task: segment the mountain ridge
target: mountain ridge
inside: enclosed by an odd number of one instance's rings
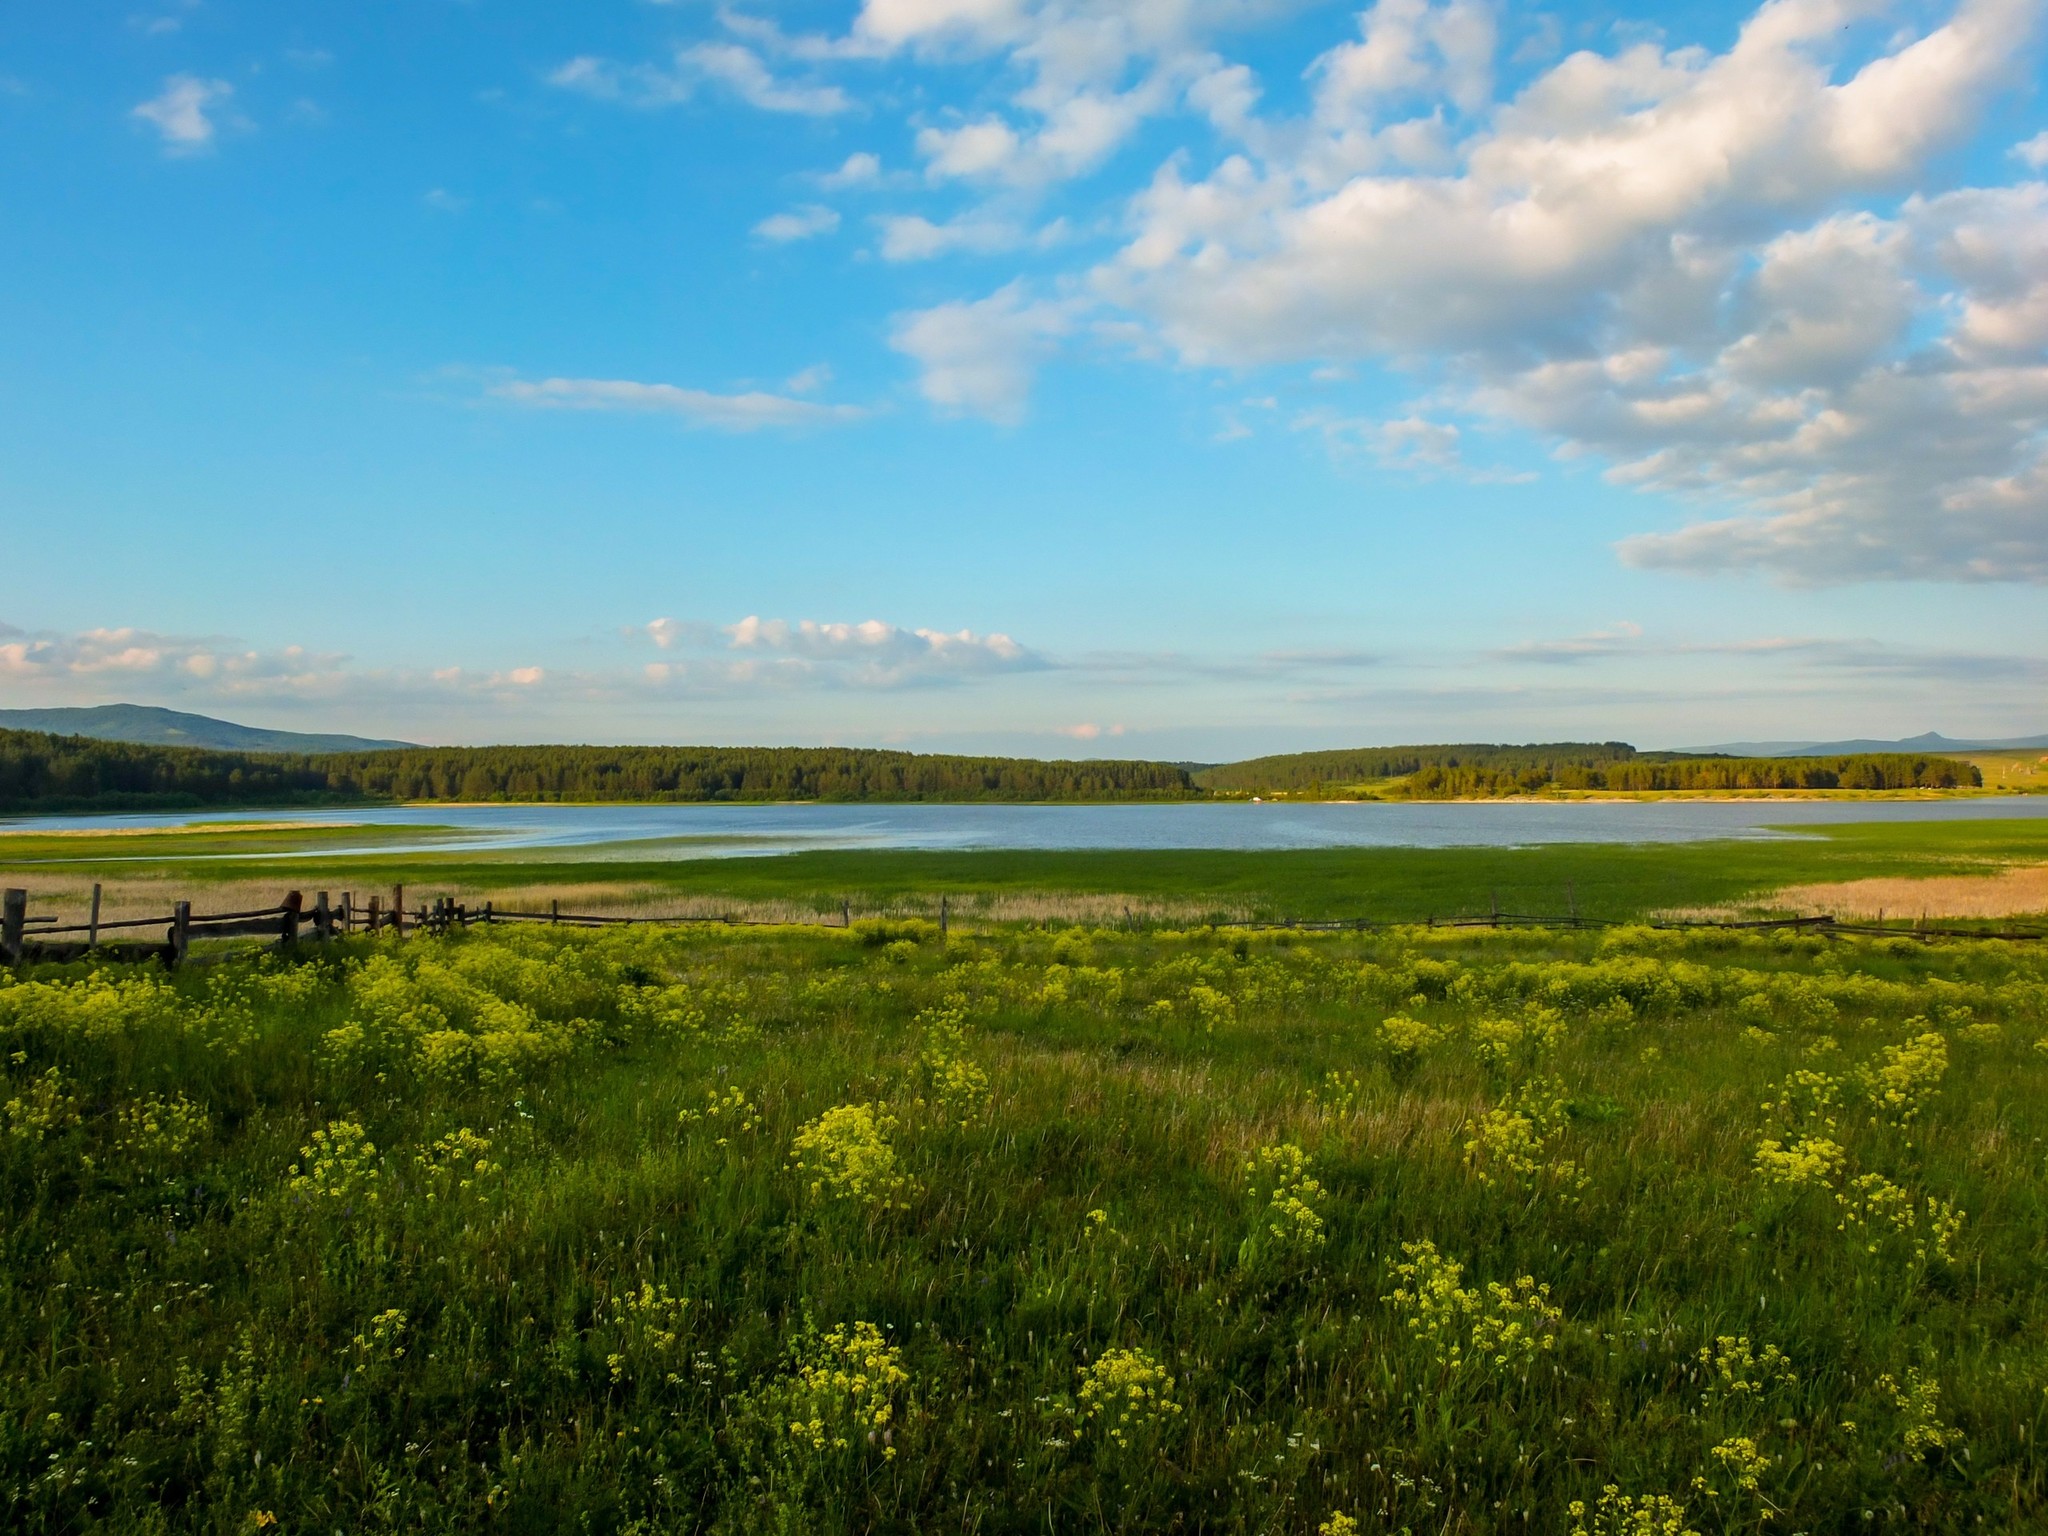
[[[143,745],[197,747],[218,750],[309,754],[410,748],[417,744],[391,739],[375,739],[337,733],[306,733],[246,726],[217,718],[149,706],[120,703],[97,706],[17,709],[0,709],[0,729],[24,730]]]

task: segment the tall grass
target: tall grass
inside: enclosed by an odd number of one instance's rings
[[[2048,961],[2015,946],[1410,931],[1374,938],[1013,929],[942,943],[931,925],[900,920],[841,934],[521,932],[350,944],[317,960],[237,960],[175,978],[105,966],[1,979],[0,1510],[10,1531],[1414,1531],[2040,1529],[2048,1514],[2038,1442],[2048,1401],[2043,1154],[2048,1118]]]

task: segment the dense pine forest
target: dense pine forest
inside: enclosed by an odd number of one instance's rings
[[[0,811],[103,809],[384,800],[475,801],[1022,801],[1182,799],[1197,795],[1184,768],[1158,763],[987,758],[839,748],[703,748],[558,746],[412,749],[314,756],[169,748],[22,732],[0,732]]]
[[[1255,759],[1201,770],[1193,777],[1199,787],[1219,792],[1284,794],[1302,798],[1349,798],[1362,786],[1385,798],[1436,799],[1509,796],[1547,791],[1671,792],[1942,789],[1982,786],[1981,772],[1967,761],[1919,754],[1867,754],[1822,757],[1752,758],[1640,752],[1625,743],[1509,745],[1466,744],[1305,753]]]
[[[1457,745],[1296,754],[1204,769],[1144,761],[1060,761],[923,754],[865,749],[545,746],[411,749],[317,755],[214,751],[0,730],[0,813],[391,801],[656,802],[808,801],[1160,801],[1260,793],[1309,798],[1346,798],[1364,790],[1381,798],[1444,799],[1584,791],[1884,790],[1981,786],[1981,773],[1967,761],[1910,754],[1748,759],[1639,752],[1625,744]]]

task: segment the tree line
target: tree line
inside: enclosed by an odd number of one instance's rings
[[[1048,761],[832,748],[704,748],[555,746],[409,749],[321,755],[234,752],[123,743],[31,732],[0,731],[0,810],[15,812],[399,800],[448,801],[997,801],[1168,800],[1197,796],[1185,768],[1139,761]]]
[[[1639,752],[1626,744],[1450,745],[1296,754],[1200,769],[1147,761],[1063,761],[914,753],[873,749],[547,746],[403,749],[320,755],[243,752],[136,744],[0,730],[0,813],[395,801],[643,802],[820,801],[1155,801],[1256,793],[1335,798],[1364,785],[1382,797],[1425,799],[1508,796],[1558,791],[1865,790],[1981,786],[1980,772],[1968,762],[1928,755],[1880,754],[1807,758],[1739,758]]]
[[[1199,769],[1193,781],[1204,789],[1249,793],[1314,791],[1415,775],[1427,769],[1463,770],[1547,776],[1561,770],[1594,769],[1641,755],[1627,743],[1567,743],[1527,745],[1467,744],[1418,745],[1306,752],[1257,758]],[[1546,779],[1537,778],[1531,785],[1538,788]]]

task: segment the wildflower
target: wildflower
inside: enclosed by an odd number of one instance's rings
[[[1938,1089],[1948,1067],[1947,1041],[1938,1033],[1930,1031],[1882,1051],[1861,1069],[1862,1082],[1874,1112],[1872,1124],[1881,1120],[1902,1128],[1912,1124]],[[1925,1024],[1924,1019],[1909,1022]]]
[[[1333,1511],[1327,1519],[1320,1523],[1317,1529],[1319,1536],[1358,1536],[1360,1527],[1356,1519],[1349,1514],[1339,1511]]]
[[[685,1109],[679,1112],[678,1120],[681,1125],[704,1125],[720,1133],[715,1139],[715,1146],[729,1146],[732,1136],[749,1134],[761,1128],[762,1119],[758,1106],[749,1101],[743,1089],[733,1087],[722,1095],[714,1088],[706,1089],[706,1102],[702,1109]]]
[[[1402,1244],[1406,1261],[1393,1267],[1397,1286],[1385,1299],[1404,1315],[1409,1333],[1432,1351],[1437,1363],[1457,1372],[1468,1363],[1483,1363],[1500,1370],[1527,1365],[1537,1353],[1555,1348],[1554,1332],[1564,1314],[1548,1302],[1550,1288],[1525,1275],[1508,1285],[1492,1282],[1482,1290],[1460,1286],[1464,1266],[1442,1255],[1427,1239]]]
[[[116,1114],[116,1143],[124,1150],[142,1159],[175,1158],[183,1155],[204,1138],[209,1130],[209,1117],[202,1107],[178,1093],[165,1098],[153,1095],[122,1107]]]
[[[405,1337],[408,1327],[408,1314],[401,1309],[391,1308],[377,1314],[370,1319],[363,1332],[355,1334],[350,1345],[359,1367],[366,1367],[374,1363],[400,1360],[406,1353]]]
[[[1380,1024],[1379,1034],[1382,1045],[1391,1061],[1399,1068],[1411,1069],[1443,1039],[1443,1031],[1433,1024],[1404,1015],[1391,1015]]]
[[[1575,1161],[1547,1156],[1553,1138],[1561,1132],[1567,1122],[1566,1098],[1562,1086],[1553,1079],[1536,1078],[1523,1086],[1507,1103],[1484,1113],[1464,1147],[1465,1162],[1482,1185],[1519,1185],[1543,1175],[1571,1198],[1589,1182]]]
[[[1259,1148],[1243,1168],[1255,1212],[1255,1231],[1243,1246],[1246,1259],[1265,1251],[1307,1256],[1326,1243],[1325,1222],[1314,1206],[1325,1194],[1322,1184],[1307,1173],[1311,1160],[1298,1145],[1286,1143]]]
[[[911,1378],[901,1365],[901,1350],[889,1344],[875,1325],[865,1321],[836,1326],[822,1337],[810,1336],[792,1348],[793,1370],[769,1393],[787,1436],[814,1451],[844,1451],[887,1435],[896,1412],[895,1397]],[[883,1458],[894,1458],[896,1449],[884,1439]]]
[[[1776,1390],[1796,1384],[1797,1379],[1786,1356],[1774,1345],[1766,1345],[1759,1354],[1747,1336],[1719,1335],[1712,1345],[1700,1348],[1697,1358],[1707,1379],[1702,1401],[1709,1406],[1722,1400],[1755,1401]]]
[[[1837,1230],[1856,1233],[1868,1253],[1878,1253],[1885,1229],[1914,1243],[1915,1261],[1923,1266],[1932,1258],[1947,1262],[1952,1258],[1951,1245],[1959,1232],[1965,1214],[1947,1202],[1930,1197],[1919,1206],[1909,1191],[1872,1172],[1855,1178],[1836,1196],[1844,1214]],[[1921,1225],[1923,1213],[1927,1221],[1924,1233]]]
[[[461,1128],[441,1136],[416,1156],[416,1163],[427,1181],[426,1199],[430,1201],[470,1192],[479,1182],[502,1172],[502,1165],[490,1159],[491,1140],[466,1128]]]
[[[1146,1350],[1114,1348],[1105,1350],[1092,1364],[1081,1369],[1077,1416],[1084,1426],[1091,1424],[1118,1448],[1128,1448],[1133,1439],[1182,1411],[1173,1394],[1176,1381]]]
[[[1788,1148],[1776,1139],[1766,1139],[1759,1144],[1755,1157],[1757,1172],[1768,1182],[1792,1188],[1816,1185],[1827,1187],[1841,1174],[1847,1153],[1838,1143],[1823,1137],[1805,1137]]]
[[[611,1297],[605,1310],[622,1348],[606,1356],[610,1376],[614,1383],[624,1381],[630,1362],[639,1359],[665,1360],[675,1352],[681,1339],[685,1312],[691,1304],[687,1297],[673,1296],[666,1287],[643,1281],[639,1288],[630,1288]],[[665,1379],[672,1384],[682,1379],[679,1371],[666,1371]]]
[[[54,1066],[32,1082],[25,1093],[0,1104],[0,1127],[8,1138],[18,1142],[39,1143],[78,1123],[79,1116],[75,1100],[65,1091],[60,1073]]]
[[[1776,1459],[1761,1453],[1754,1438],[1739,1435],[1712,1446],[1710,1453],[1730,1476],[1738,1490],[1744,1492],[1757,1492],[1762,1475],[1774,1465]]]
[[[1312,1095],[1312,1100],[1326,1115],[1339,1116],[1350,1114],[1363,1097],[1363,1085],[1355,1074],[1332,1070],[1326,1074],[1320,1091]]]
[[[945,1007],[924,1010],[918,1017],[925,1031],[920,1065],[929,1098],[947,1115],[957,1115],[963,1128],[988,1104],[990,1097],[989,1075],[967,1055],[966,997],[956,994],[948,996]]]
[[[1686,1507],[1665,1494],[1631,1495],[1622,1493],[1618,1485],[1606,1485],[1597,1506],[1589,1510],[1584,1501],[1572,1501],[1567,1511],[1574,1521],[1568,1536],[1699,1536],[1698,1532],[1685,1523]]]
[[[308,1145],[301,1150],[301,1162],[290,1166],[287,1190],[303,1199],[347,1202],[359,1197],[374,1202],[379,1171],[377,1150],[361,1124],[354,1121],[333,1121],[324,1129],[314,1131]]]
[[[1840,1101],[1841,1081],[1826,1073],[1806,1068],[1795,1070],[1784,1079],[1772,1100],[1763,1105],[1764,1111],[1792,1130],[1808,1134],[1831,1134],[1837,1129],[1833,1112]]]
[[[895,1151],[887,1136],[898,1122],[869,1103],[836,1106],[800,1128],[792,1145],[792,1168],[811,1175],[810,1190],[814,1196],[827,1194],[882,1208],[908,1208],[908,1195],[915,1190],[915,1182],[900,1169]]]
[[[1917,1369],[1909,1369],[1903,1386],[1890,1373],[1879,1377],[1876,1385],[1904,1415],[1903,1443],[1910,1454],[1922,1455],[1960,1444],[1964,1438],[1962,1432],[1942,1423],[1939,1414],[1940,1387],[1938,1380],[1924,1375]]]

